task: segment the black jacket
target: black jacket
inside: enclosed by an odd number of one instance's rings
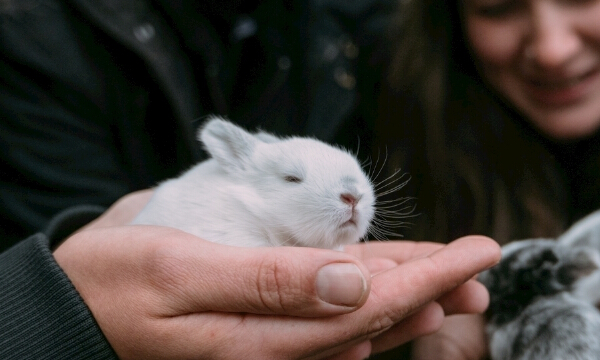
[[[104,208],[126,193],[155,185],[159,181],[175,175],[204,157],[194,134],[206,114],[220,113],[249,128],[260,127],[281,134],[306,134],[354,148],[360,133],[361,150],[367,152],[375,93],[385,55],[383,32],[394,3],[390,0],[336,1],[289,1],[235,2],[228,8],[223,1],[145,0],[8,0],[0,3],[0,249],[0,341],[0,358],[114,358],[114,354],[81,299],[51,256],[51,246],[102,212]]]

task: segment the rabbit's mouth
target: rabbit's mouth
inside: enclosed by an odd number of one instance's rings
[[[352,210],[347,219],[340,224],[340,229],[356,228],[357,230],[358,226],[358,215],[355,210]]]
[[[350,218],[341,225],[342,229],[344,227],[353,226],[357,226],[357,219],[356,214],[353,213]]]
[[[355,225],[355,226],[359,223],[359,219],[361,215],[361,213],[355,204],[351,204],[350,206],[346,207],[343,211],[344,217],[342,220],[342,227],[348,225]]]
[[[346,242],[357,242],[359,238],[363,235],[362,233],[360,217],[357,213],[353,212],[353,214],[345,221],[338,228],[343,235],[341,237],[348,239],[353,239],[344,241]],[[356,238],[356,241],[353,240]]]

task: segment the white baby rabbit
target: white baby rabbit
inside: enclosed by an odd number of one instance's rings
[[[375,194],[372,185],[353,155],[347,152],[314,139],[298,137],[281,138],[265,133],[252,134],[220,117],[211,117],[199,132],[199,139],[212,158],[196,165],[179,177],[166,181],[159,185],[150,201],[132,223],[149,224],[174,227],[213,242],[239,246],[300,246],[324,248],[339,248],[346,244],[358,242],[367,232],[374,215]]]

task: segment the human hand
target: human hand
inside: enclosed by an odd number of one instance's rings
[[[485,321],[482,315],[478,314],[470,314],[466,315],[456,315],[447,317],[441,329],[433,334],[416,339],[413,344],[412,355],[412,360],[427,360],[431,359],[448,360],[479,360],[486,359],[488,355],[487,339],[485,333]]]
[[[148,202],[154,193],[154,189],[146,189],[127,194],[118,200],[99,217],[80,229],[79,231],[105,227],[118,226],[130,224],[137,215]]]
[[[373,353],[384,351],[400,345],[405,342],[418,338],[415,342],[423,345],[424,350],[433,350],[442,343],[438,337],[446,331],[452,334],[456,329],[455,325],[462,325],[466,332],[459,332],[464,335],[474,331],[472,354],[486,354],[486,346],[481,313],[486,310],[489,302],[489,294],[483,285],[472,278],[454,290],[441,296],[434,302],[428,303],[419,311],[385,333],[373,339]],[[437,243],[413,242],[404,241],[401,247],[397,246],[397,242],[390,242],[361,244],[350,246],[346,250],[358,256],[373,272],[375,268],[390,268],[391,264],[381,265],[381,261],[393,259],[397,262],[404,264],[415,259],[422,259],[441,249],[441,245]],[[415,351],[413,346],[413,358],[424,359],[440,358],[440,354],[450,353],[450,345],[442,351],[423,351],[421,357],[414,357]],[[414,333],[408,332],[409,337],[403,337],[407,334],[405,328],[410,328]],[[479,357],[473,357],[469,356],[464,359],[479,359]],[[462,359],[458,357],[449,357],[448,359]],[[465,345],[470,345],[469,341],[464,341]],[[456,315],[444,318],[444,315]],[[465,251],[463,255],[469,256]]]
[[[497,244],[488,238],[468,237],[447,245],[408,242],[372,243],[348,247],[347,253],[330,250],[303,248],[236,248],[208,242],[174,229],[146,226],[94,228],[74,234],[54,252],[55,258],[79,291],[110,343],[121,358],[177,359],[182,358],[244,358],[248,357],[278,359],[323,358],[341,353],[345,359],[362,359],[372,352],[382,351],[437,329],[441,324],[444,313],[481,311],[487,304],[487,294],[480,284],[469,280],[477,273],[497,263],[500,253]],[[371,277],[368,267],[379,273]]]
[[[137,215],[146,205],[154,193],[154,189],[146,189],[130,193],[122,197],[118,200],[107,210],[95,220],[78,230],[80,231],[105,227],[118,226],[130,224]]]

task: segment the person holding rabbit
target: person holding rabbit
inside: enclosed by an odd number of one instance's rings
[[[497,262],[500,254],[496,242],[481,236],[466,237],[446,246],[432,243],[395,242],[346,245],[343,251],[302,247],[236,247],[216,243],[170,227],[130,224],[152,195],[151,187],[180,173],[206,157],[195,138],[196,129],[208,113],[223,114],[249,128],[260,126],[281,135],[307,135],[334,142],[344,138],[351,146],[358,128],[368,137],[365,116],[373,109],[366,90],[375,84],[356,80],[380,78],[381,40],[395,1],[296,1],[0,0],[0,156],[2,164],[0,215],[0,359],[181,359],[185,358],[220,359],[364,359],[439,328],[446,314],[482,312],[488,303],[487,290],[472,277]]]

